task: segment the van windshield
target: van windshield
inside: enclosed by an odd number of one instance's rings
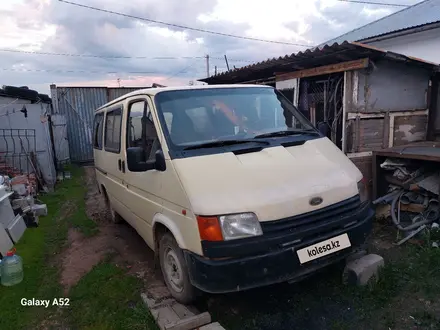
[[[156,106],[165,134],[172,145],[180,147],[191,146],[213,141],[244,140],[262,137],[269,138],[278,136],[278,132],[292,131],[297,135],[314,129],[305,117],[275,89],[264,87],[238,87],[236,88],[221,88],[166,91],[158,93],[155,97]]]

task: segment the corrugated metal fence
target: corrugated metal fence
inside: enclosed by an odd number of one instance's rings
[[[93,130],[93,116],[94,110],[107,103],[123,95],[139,89],[148,88],[148,87],[127,88],[123,87],[119,88],[95,87],[58,87],[55,85],[51,85],[51,96],[53,104],[53,110],[55,114],[61,114],[65,116],[67,121],[67,136],[70,154],[70,160],[73,162],[88,162],[93,160],[92,134]]]

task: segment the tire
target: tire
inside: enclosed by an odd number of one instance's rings
[[[110,203],[109,204],[110,218],[112,223],[117,224],[118,224],[124,221],[123,220],[121,216],[113,209]]]
[[[38,92],[34,90],[27,89],[13,86],[3,86],[3,89],[5,93],[12,97],[14,97],[26,99],[33,101],[37,101],[38,99]]]
[[[174,238],[170,233],[166,233],[162,237],[159,243],[159,258],[161,270],[166,284],[172,296],[179,302],[183,304],[189,304],[195,301],[197,297],[197,290],[191,283],[189,277],[187,265],[182,251]]]
[[[38,94],[38,98],[39,98],[41,102],[46,103],[50,103],[51,101],[51,97],[50,99],[49,95],[45,94]]]
[[[117,224],[123,222],[123,220],[121,216],[115,211],[111,205],[111,203],[107,195],[107,193],[105,189],[103,189],[103,193],[106,205],[109,211],[110,215],[110,219],[112,223]]]

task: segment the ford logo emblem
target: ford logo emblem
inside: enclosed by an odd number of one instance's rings
[[[320,197],[315,197],[311,199],[310,198],[309,204],[313,206],[315,206],[320,205],[323,201],[324,200]]]

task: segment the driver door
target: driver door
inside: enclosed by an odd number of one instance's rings
[[[124,180],[126,187],[126,192],[124,198],[124,203],[132,214],[130,223],[151,247],[153,243],[152,225],[154,214],[162,212],[163,204],[161,197],[162,191],[161,179],[162,173],[155,169],[151,169],[143,172],[131,172],[126,165],[124,175]],[[161,148],[160,142],[157,133],[155,120],[153,118],[151,110],[151,100],[147,98],[135,99],[129,100],[125,123],[125,137],[124,150],[125,164],[127,164],[126,151],[127,147],[141,147],[143,150],[143,160],[147,161],[155,159],[155,152]]]

